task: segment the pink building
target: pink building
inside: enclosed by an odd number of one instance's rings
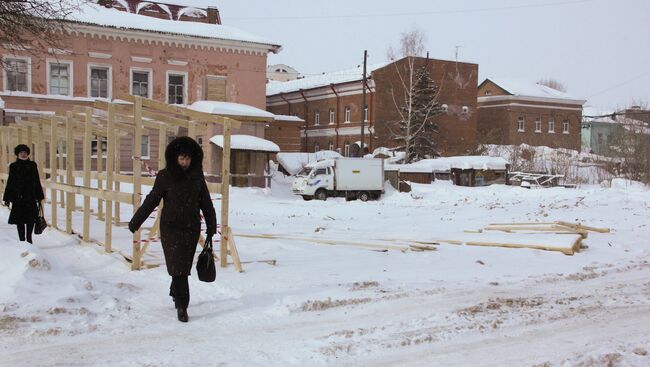
[[[3,124],[9,124],[26,115],[50,115],[56,112],[70,110],[72,105],[90,105],[97,99],[113,99],[122,94],[133,94],[172,104],[187,105],[199,100],[214,100],[241,103],[265,109],[266,70],[268,52],[279,52],[280,46],[261,37],[221,24],[219,12],[216,8],[203,9],[189,6],[193,1],[177,1],[176,4],[134,0],[116,0],[106,7],[90,3],[84,5],[68,19],[68,31],[62,48],[25,52],[15,45],[0,45],[0,54],[7,66],[2,72],[2,89],[0,97],[4,101]],[[217,148],[207,142],[207,138],[220,132],[218,126],[211,126],[202,143],[208,160],[205,165],[209,172],[216,172]],[[149,157],[152,168],[157,169],[158,137],[151,135],[143,139],[143,158]],[[264,137],[264,124],[247,123],[236,133]],[[131,158],[126,156],[122,162],[122,170],[130,170]],[[128,147],[131,143],[123,139],[122,144]]]

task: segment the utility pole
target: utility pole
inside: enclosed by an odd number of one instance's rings
[[[359,157],[364,157],[364,136],[366,113],[366,108],[367,110],[366,101],[366,87],[367,79],[366,74],[367,74],[366,70],[367,66],[367,50],[364,50],[363,74],[362,83],[362,105],[361,128],[361,139]]]

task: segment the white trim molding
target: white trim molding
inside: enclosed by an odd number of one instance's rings
[[[529,107],[545,109],[565,110],[576,111],[583,111],[582,107],[565,107],[561,106],[543,105],[516,103],[511,103],[491,105],[488,105],[478,106],[479,109],[487,108],[506,107]]]
[[[31,57],[12,55],[3,55],[2,59],[4,64],[7,59],[13,59],[26,61],[27,65],[27,78],[26,83],[27,91],[9,91],[8,86],[8,79],[7,72],[3,67],[3,90],[6,92],[19,92],[32,93],[32,66]]]
[[[482,96],[477,98],[478,103],[497,102],[509,101],[514,102],[516,101],[521,102],[529,102],[548,103],[561,104],[578,105],[582,106],[587,100],[557,98],[537,97],[529,96],[498,95],[496,96]]]
[[[107,64],[88,63],[87,68],[87,96],[90,98],[102,98],[112,99],[112,94],[113,96],[112,89],[113,80],[112,73],[112,65]],[[107,69],[107,97],[93,97],[91,94],[91,68],[103,69]]]
[[[131,60],[134,62],[147,63],[151,63],[153,58],[149,57],[135,56],[131,56]]]
[[[112,55],[111,54],[96,52],[89,51],[87,55],[91,58],[104,59],[111,59],[112,57]]]
[[[312,137],[325,137],[336,136],[337,134],[336,128],[327,128],[323,129],[308,129],[306,134],[304,128],[301,132],[301,138]],[[349,136],[360,135],[360,127],[345,127],[343,128],[338,128],[338,136]],[[370,134],[371,132],[370,127],[364,127],[365,133],[363,134]]]
[[[167,62],[169,65],[178,66],[186,66],[188,65],[188,61],[182,60],[180,60],[168,59]]]

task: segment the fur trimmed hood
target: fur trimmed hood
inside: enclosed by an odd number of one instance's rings
[[[203,159],[203,151],[199,144],[193,138],[182,136],[184,137],[178,137],[168,144],[165,151],[166,167],[167,171],[173,176],[179,178],[188,173],[198,172],[203,173],[202,163]],[[189,169],[185,171],[179,165],[177,160],[179,155],[184,154],[191,156],[191,163]]]

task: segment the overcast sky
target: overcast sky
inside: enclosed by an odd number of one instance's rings
[[[453,60],[459,45],[459,60],[479,64],[479,82],[486,77],[522,79],[533,82],[545,77],[552,77],[564,83],[572,96],[588,100],[587,105],[606,110],[630,104],[634,100],[650,101],[650,0],[458,0],[452,1],[426,0],[331,0],[323,1],[287,0],[229,0],[216,2],[221,12],[223,23],[263,36],[284,46],[278,55],[270,55],[268,64],[283,63],[294,67],[304,74],[312,74],[352,67],[362,63],[364,49],[369,50],[369,63],[385,61],[388,45],[397,45],[400,33],[416,27],[427,35],[426,47],[432,58]]]

